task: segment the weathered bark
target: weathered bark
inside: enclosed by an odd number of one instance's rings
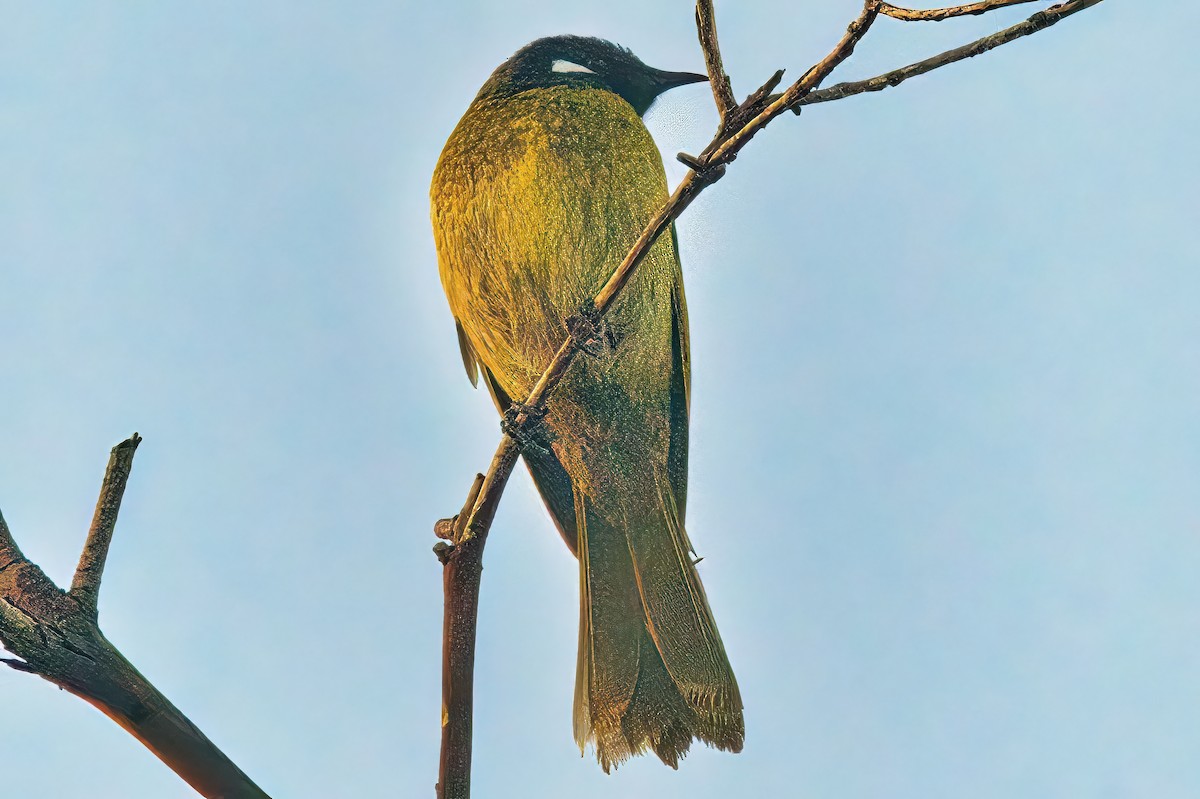
[[[24,557],[0,515],[0,644],[19,659],[0,659],[12,668],[40,676],[92,704],[134,736],[197,791],[209,799],[268,799],[264,793],[157,689],[106,639],[98,626],[96,604],[104,563],[139,437],[135,435],[113,448],[93,523],[70,592],[61,591],[37,565]]]

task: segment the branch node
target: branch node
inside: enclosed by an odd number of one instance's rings
[[[479,497],[485,479],[484,475],[477,473],[461,510],[452,517],[438,520],[434,526],[434,532],[437,537],[443,540],[434,545],[434,551],[444,566],[455,544],[463,540],[465,527],[469,521]]]
[[[444,566],[448,564],[452,555],[455,550],[455,546],[447,541],[439,541],[433,545],[433,551],[439,562]]]
[[[447,541],[453,540],[459,523],[460,514],[456,514],[448,518],[439,519],[434,526],[434,535],[440,539]]]
[[[694,172],[701,178],[710,183],[714,182],[724,176],[726,169],[726,163],[735,159],[729,158],[719,162],[714,162],[704,158],[693,156],[684,152],[679,152],[676,157],[678,161],[682,163]]]
[[[779,69],[758,89],[748,97],[745,105],[757,104],[761,103],[768,98],[781,81],[785,73],[785,69]]]
[[[1053,17],[1046,11],[1040,11],[1031,15],[1027,20],[1032,32],[1036,32],[1048,27],[1056,22],[1057,18]],[[1060,3],[1052,8],[1057,8],[1063,4]]]

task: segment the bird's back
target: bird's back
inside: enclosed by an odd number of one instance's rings
[[[492,370],[504,391],[514,398],[526,396],[567,334],[563,321],[598,291],[668,194],[661,158],[643,123],[625,101],[606,91],[558,86],[531,90],[506,98],[483,98],[474,103],[449,139],[437,166],[432,187],[433,217],[442,281],[456,319],[480,322],[468,334],[477,357]],[[609,324],[630,334],[666,340],[671,322],[661,300],[679,281],[677,258],[671,240],[665,236],[655,247],[612,316]],[[643,348],[635,340],[630,348],[655,351],[651,341]],[[666,374],[668,349],[660,373]]]

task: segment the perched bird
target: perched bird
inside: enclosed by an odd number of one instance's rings
[[[674,229],[656,243],[604,321],[602,351],[579,355],[548,401],[539,441],[523,447],[523,457],[560,532],[580,563],[580,627],[573,730],[581,750],[591,741],[605,770],[648,748],[674,768],[695,737],[723,750],[740,751],[745,735],[740,694],[699,578],[684,523],[686,501],[690,379],[688,322]],[[455,319],[464,365],[473,384],[481,374],[501,413],[526,397],[569,332],[565,321],[592,299],[668,195],[662,158],[641,118],[662,91],[706,79],[704,75],[650,69],[628,50],[596,38],[558,36],[535,40],[494,70],[443,147],[431,185],[432,217],[442,282]]]

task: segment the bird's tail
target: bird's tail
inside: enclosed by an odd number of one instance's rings
[[[575,516],[581,579],[581,615],[574,717],[574,735],[582,750],[591,741],[604,771],[649,748],[674,768],[696,738],[722,750],[741,751],[744,735],[741,697],[692,558],[691,548],[667,479],[656,476],[638,502],[625,495],[616,502],[575,491]]]

